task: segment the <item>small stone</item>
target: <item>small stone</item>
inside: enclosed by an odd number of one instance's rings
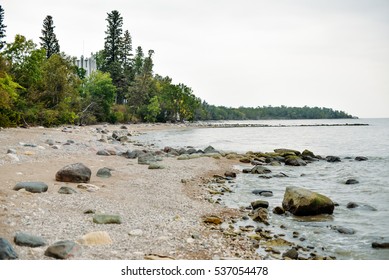
[[[236,172],[230,171],[226,171],[224,174],[224,176],[234,178],[238,177],[237,176]]]
[[[174,258],[172,257],[160,255],[154,254],[147,254],[149,255],[145,255],[144,258],[146,260],[174,260]]]
[[[222,223],[222,219],[220,217],[213,215],[209,216],[208,216],[203,219],[204,223],[213,224],[218,225]]]
[[[0,260],[11,260],[18,259],[18,255],[17,254],[14,250],[10,242],[7,240],[3,238],[0,238]]]
[[[102,214],[98,214],[93,217],[93,222],[99,224],[120,224],[122,223],[121,218],[119,215],[112,215]]]
[[[77,188],[85,190],[89,192],[94,192],[100,189],[99,187],[92,184],[89,184],[84,183],[77,185]]]
[[[128,235],[133,236],[141,236],[143,235],[143,231],[140,229],[135,229],[130,231],[129,230]]]
[[[269,202],[267,201],[262,200],[259,200],[251,202],[251,207],[252,205],[253,210],[255,210],[259,208],[268,208],[269,206]]]
[[[100,231],[96,232],[91,232],[85,235],[80,239],[78,241],[79,244],[84,245],[94,246],[95,245],[103,245],[112,244],[112,240],[108,233],[104,231]]]
[[[108,152],[110,151],[104,150],[100,150],[95,154],[102,156],[109,156],[112,155]]]
[[[257,222],[261,222],[265,224],[265,225],[269,225],[268,218],[268,213],[267,209],[263,208],[258,208],[253,214],[252,219]]]
[[[48,247],[46,251],[45,250],[45,255],[51,257],[58,259],[68,259],[76,257],[80,253],[81,249],[80,245],[79,245],[73,241],[59,241]]]
[[[88,209],[83,212],[85,214],[95,214],[95,210],[91,209]]]
[[[70,187],[66,186],[62,186],[58,191],[58,193],[63,194],[72,194],[77,193],[77,191]]]
[[[275,214],[280,215],[284,214],[285,212],[285,211],[282,207],[278,206],[276,206],[273,210],[272,212]]]
[[[106,167],[103,168],[99,169],[96,174],[97,177],[104,178],[108,178],[112,176],[111,171],[112,170]]]
[[[38,247],[46,245],[46,241],[41,237],[32,235],[25,233],[17,233],[14,238],[15,245],[16,244],[20,246],[34,247]]]
[[[148,168],[149,169],[153,170],[158,169],[165,169],[165,167],[163,165],[155,163],[151,163]]]
[[[18,182],[13,189],[17,191],[21,189],[24,189],[29,192],[34,193],[39,193],[46,192],[48,189],[48,185],[42,182]]]
[[[7,152],[7,154],[17,154],[17,151],[14,149],[8,149]]]
[[[298,253],[296,249],[294,248],[291,249],[282,254],[282,257],[284,257],[296,260],[298,259]]]

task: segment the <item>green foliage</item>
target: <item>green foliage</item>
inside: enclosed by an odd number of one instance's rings
[[[6,37],[5,32],[5,28],[8,26],[4,25],[4,10],[0,4],[0,51],[4,47],[6,42],[2,39]]]
[[[54,31],[55,26],[54,25],[52,16],[49,15],[44,19],[42,33],[42,37],[40,37],[41,41],[41,45],[46,51],[46,57],[49,58],[54,54],[59,54],[60,52],[60,47]]]
[[[114,102],[115,95],[116,89],[112,83],[112,79],[108,73],[104,73],[100,71],[95,71],[88,77],[87,77],[83,88],[84,104],[83,114],[81,115],[81,119],[88,114],[92,114],[98,122],[106,121],[110,121],[112,118],[112,114],[111,109]]]
[[[11,76],[6,73],[0,73],[0,126],[11,126],[15,124],[18,120],[18,113],[13,110],[14,104],[18,97],[18,90],[23,88],[17,83],[13,81]]]
[[[161,113],[161,110],[158,96],[155,96],[150,99],[150,103],[147,106],[147,113],[145,117],[145,120],[149,122],[154,122],[157,120],[157,116]]]

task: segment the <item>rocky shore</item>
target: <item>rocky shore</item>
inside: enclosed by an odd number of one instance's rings
[[[217,160],[221,156],[209,152],[206,157],[194,157],[189,161],[183,161],[172,151],[162,151],[132,140],[134,135],[152,130],[172,128],[172,125],[149,125],[73,127],[48,128],[36,127],[28,129],[16,128],[0,130],[0,177],[2,184],[0,188],[0,259],[86,259],[90,260],[135,259],[260,259],[249,240],[243,238],[231,240],[206,219],[210,216],[216,216],[226,220],[239,216],[239,212],[208,202],[205,198],[205,191],[198,186],[203,179],[231,168],[229,161]]]
[[[106,126],[17,129],[9,129],[0,131],[0,139],[3,149],[0,153],[0,178],[4,183],[0,188],[0,259],[130,259],[333,259],[337,257],[311,246],[302,246],[285,237],[285,233],[273,232],[270,215],[319,216],[331,216],[336,205],[330,198],[304,188],[291,187],[286,188],[282,205],[270,209],[266,198],[273,195],[272,190],[253,190],[261,198],[240,209],[231,209],[222,205],[223,195],[234,191],[235,180],[239,173],[255,174],[264,179],[288,177],[283,171],[273,175],[271,166],[305,166],[315,161],[340,162],[340,158],[336,156],[321,157],[307,150],[276,149],[272,152],[223,153],[210,146],[202,150],[184,146],[180,148],[167,147],[160,149],[134,141],[133,136],[152,130],[178,128],[184,125],[146,125]],[[342,234],[354,234],[353,229],[341,227],[331,228]],[[386,248],[388,243],[374,242],[372,248]],[[303,242],[305,237],[293,231],[293,237]],[[351,202],[348,208],[369,206]],[[344,184],[358,184],[357,179],[349,179]],[[232,168],[238,164],[247,164],[242,170]],[[354,161],[366,161],[367,157],[357,156]]]

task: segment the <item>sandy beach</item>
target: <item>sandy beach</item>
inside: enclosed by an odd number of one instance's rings
[[[81,250],[72,258],[76,259],[99,260],[165,258],[178,259],[254,259],[259,258],[249,240],[244,238],[233,238],[223,235],[219,225],[204,223],[204,216],[216,215],[226,222],[235,217],[239,217],[239,212],[209,202],[203,182],[214,175],[222,175],[233,167],[234,161],[223,158],[217,159],[206,157],[183,161],[161,155],[164,169],[150,170],[147,165],[138,164],[137,159],[129,159],[119,155],[103,156],[95,154],[103,148],[115,154],[137,149],[152,149],[132,140],[131,136],[157,129],[179,129],[179,126],[138,124],[140,125],[127,125],[125,130],[118,125],[49,128],[37,127],[26,129],[21,128],[1,129],[0,134],[0,212],[0,237],[7,239],[12,245],[20,259],[53,259],[45,255],[46,248],[57,241],[71,240],[80,244]],[[56,172],[63,167],[75,163],[82,163],[91,169],[92,173],[90,183],[97,188],[92,191],[79,188],[77,183],[58,182],[55,178]],[[17,245],[13,242],[15,234],[21,232],[42,237],[47,245],[34,248]],[[17,183],[27,181],[45,182],[48,186],[48,192],[33,193],[22,190],[12,190]],[[94,214],[120,215],[122,224],[95,224],[92,218]],[[102,231],[109,241],[102,241],[102,244],[88,244],[85,238],[88,234]],[[113,131],[128,131],[128,140],[120,142],[108,140]],[[101,178],[96,176],[96,172],[103,167],[111,168],[111,178]],[[57,192],[63,186],[71,187],[77,193],[63,194]]]

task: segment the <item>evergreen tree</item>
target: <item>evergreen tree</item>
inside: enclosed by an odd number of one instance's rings
[[[53,21],[52,16],[48,15],[44,20],[43,24],[42,35],[44,36],[40,37],[41,41],[41,45],[46,51],[46,57],[49,58],[54,54],[56,54],[60,52],[60,47],[54,31],[55,26],[53,25]]]
[[[122,32],[123,19],[119,12],[115,10],[108,14],[107,20],[108,24],[106,34],[104,47],[105,57],[105,66],[109,71],[110,66],[115,63],[120,62],[120,58],[122,57],[122,36],[123,30]]]
[[[5,33],[5,29],[6,27],[3,22],[4,22],[4,10],[0,4],[0,50],[4,47],[6,42],[2,39],[6,36]]]
[[[102,71],[110,73],[113,83],[117,87],[116,96],[116,103],[121,105],[124,101],[124,89],[126,85],[125,79],[123,71],[121,59],[123,58],[123,45],[122,32],[123,18],[117,10],[115,10],[108,14],[107,21],[108,23],[106,33],[104,48],[104,59],[102,67],[101,66]]]

